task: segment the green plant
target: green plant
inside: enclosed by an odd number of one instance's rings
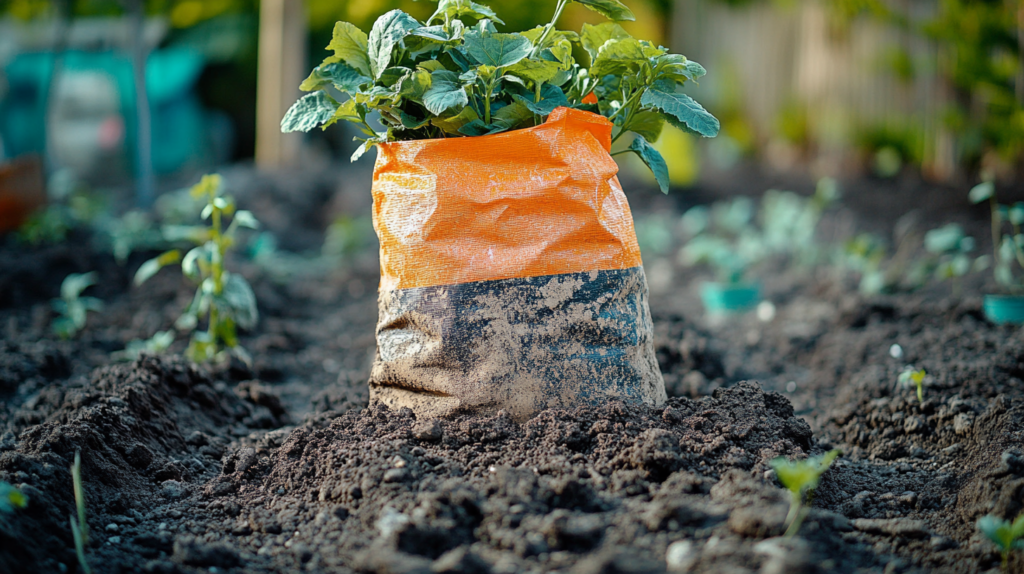
[[[838,184],[834,179],[826,177],[819,180],[814,194],[808,198],[788,191],[768,190],[762,200],[758,218],[762,226],[764,242],[770,252],[788,255],[805,265],[813,264],[820,259],[824,251],[820,242],[816,240],[816,232],[824,211],[838,201],[840,194]]]
[[[797,533],[805,516],[804,508],[805,502],[809,506],[814,492],[818,485],[821,477],[841,451],[834,449],[820,456],[810,457],[800,461],[790,461],[782,457],[773,459],[770,463],[782,485],[791,492],[791,501],[789,513],[786,519],[787,529],[785,533],[785,537],[792,537]]]
[[[76,451],[74,461],[71,470],[77,514],[77,521],[75,514],[68,517],[75,545],[77,557],[82,570],[86,574],[92,574],[85,556],[85,548],[88,544],[89,534],[86,518],[86,505],[81,476],[81,458],[80,451]]]
[[[54,320],[52,326],[54,333],[64,339],[71,339],[86,325],[88,311],[99,312],[103,307],[102,301],[93,297],[82,297],[81,293],[87,288],[96,284],[96,272],[90,272],[83,274],[70,274],[63,281],[61,287],[61,297],[51,301],[52,308],[58,313],[58,317]]]
[[[988,200],[990,206],[993,249],[993,265],[995,280],[1002,288],[1011,293],[1024,293],[1024,285],[1019,274],[1024,267],[1024,234],[1020,231],[1024,221],[1024,202],[1018,202],[1012,205],[1002,205],[998,203],[994,184],[990,181],[985,181],[972,188],[969,194],[969,199],[974,205]],[[1013,272],[1016,267],[1017,273]]]
[[[720,282],[735,284],[742,282],[749,267],[768,253],[759,231],[753,226],[754,204],[750,198],[738,197],[728,201],[717,202],[709,209],[702,205],[690,209],[682,216],[682,225],[686,233],[692,236],[679,252],[679,262],[685,265],[705,264],[713,268]]]
[[[555,24],[567,5],[575,1],[613,20],[633,20],[632,12],[618,0],[558,0],[551,22],[522,33],[498,33],[493,23],[503,23],[491,8],[468,0],[439,0],[437,8],[424,24],[400,10],[391,10],[376,20],[369,35],[348,22],[337,22],[329,49],[334,52],[299,86],[310,93],[296,102],[282,120],[282,131],[306,131],[344,121],[352,122],[363,132],[362,143],[352,157],[353,162],[375,144],[392,141],[487,135],[539,125],[557,107],[564,106],[600,113],[614,122],[613,143],[629,132],[635,135],[630,146],[615,153],[635,152],[654,173],[663,192],[667,192],[669,183],[666,162],[650,143],[657,139],[666,123],[690,133],[713,138],[721,128],[717,119],[679,89],[705,74],[703,66],[649,42],[632,38],[618,23],[584,24],[581,33],[557,30]],[[579,64],[573,56],[575,47],[588,56],[589,66]],[[378,132],[368,120],[374,112],[385,130]],[[327,92],[331,88],[349,97],[341,103]]]
[[[926,377],[926,372],[922,369],[918,370],[911,367],[907,367],[898,375],[897,383],[901,386],[909,388],[911,386],[916,387],[916,392],[919,402],[923,402],[923,391],[924,381]]]
[[[10,512],[16,509],[21,509],[26,507],[28,503],[28,497],[18,489],[6,482],[0,481],[0,512]]]
[[[1024,514],[1020,514],[1012,523],[1008,520],[1001,519],[992,515],[987,515],[978,520],[977,525],[979,529],[990,541],[998,547],[1002,556],[1002,563],[1003,569],[1007,568],[1010,554],[1014,550],[1024,550]]]
[[[234,199],[224,194],[222,178],[218,175],[207,175],[191,189],[192,198],[206,202],[201,214],[202,219],[210,221],[209,226],[179,227],[180,237],[197,245],[182,257],[179,250],[168,251],[144,263],[135,274],[135,285],[142,284],[166,266],[180,263],[182,274],[199,285],[192,302],[175,324],[179,330],[193,333],[186,354],[192,360],[198,362],[226,359],[228,351],[249,363],[250,357],[238,343],[236,328],[252,328],[259,319],[255,296],[249,283],[239,274],[229,272],[224,268],[227,253],[236,245],[238,228],[258,229],[258,223],[249,211],[237,210]],[[196,330],[202,318],[207,320],[206,332]],[[231,218],[230,224],[224,228],[225,218]]]
[[[129,361],[139,358],[143,353],[154,354],[161,354],[167,351],[176,338],[173,330],[166,330],[155,333],[150,339],[140,340],[133,340],[129,342],[124,350],[114,354],[113,357],[116,360]]]

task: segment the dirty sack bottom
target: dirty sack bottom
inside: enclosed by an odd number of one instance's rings
[[[477,413],[504,410],[521,421],[546,408],[577,406],[615,400],[660,404],[667,398],[654,350],[646,282],[642,266],[632,268],[475,282],[455,285],[381,291],[379,297],[378,348],[370,382],[371,400],[395,408],[409,407],[419,416],[444,416],[465,410]]]

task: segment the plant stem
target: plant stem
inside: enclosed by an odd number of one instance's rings
[[[531,56],[536,54],[547,38],[565,8],[569,2],[569,0],[559,0],[559,2],[556,6],[556,11],[550,23],[546,25],[544,30],[538,39],[531,54]]]
[[[791,506],[786,521],[789,525],[784,535],[785,537],[790,538],[794,536],[798,532],[803,520],[803,513],[802,492],[791,492]]]
[[[998,206],[994,190],[990,200],[990,205],[992,221],[992,229],[993,251],[994,258],[993,263],[998,263],[999,259],[999,248],[1001,233],[1001,219],[999,215]]]
[[[917,396],[919,400],[919,403],[923,403],[923,379],[922,381],[917,383],[916,385],[917,389]]]

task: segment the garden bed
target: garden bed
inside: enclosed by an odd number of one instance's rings
[[[8,242],[0,251],[0,479],[24,487],[30,507],[0,517],[0,572],[73,571],[78,567],[68,519],[74,508],[69,465],[80,449],[91,533],[87,557],[96,572],[485,572],[562,571],[585,572],[850,572],[979,571],[1000,565],[995,548],[976,533],[975,521],[987,513],[1013,517],[1024,508],[1024,337],[1019,328],[993,326],[982,318],[980,295],[952,298],[942,289],[916,294],[861,297],[849,283],[827,274],[796,275],[791,269],[763,279],[778,311],[767,323],[752,314],[718,324],[706,320],[687,282],[697,275],[673,268],[672,288],[651,295],[658,355],[671,399],[665,407],[647,408],[614,403],[569,411],[549,410],[521,425],[505,415],[417,421],[410,413],[367,408],[366,380],[373,356],[377,274],[372,256],[296,280],[282,281],[264,266],[242,259],[233,265],[253,283],[262,316],[258,327],[241,338],[255,361],[213,369],[193,366],[172,355],[117,362],[111,357],[129,341],[169,327],[191,298],[191,287],[171,272],[129,289],[131,273],[145,257],[136,254],[123,267],[81,238],[34,250]],[[250,191],[237,196],[294,251],[318,247],[334,188],[325,180],[261,180],[236,174]],[[767,462],[778,456],[802,457],[835,447],[845,452],[825,475],[798,540],[764,541],[783,532],[788,495],[778,486]],[[95,270],[101,278],[92,294],[107,303],[77,338],[63,342],[50,335],[50,304],[65,274]],[[928,371],[924,402],[894,383],[907,363]],[[864,194],[849,215],[861,220],[889,196]],[[674,208],[641,194],[634,203],[638,217]],[[647,266],[672,262],[647,256]]]

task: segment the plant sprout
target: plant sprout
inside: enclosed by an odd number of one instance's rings
[[[86,520],[86,511],[84,494],[81,477],[81,462],[80,451],[76,451],[74,462],[71,469],[77,513],[77,521],[74,515],[70,516],[69,520],[75,545],[78,560],[85,574],[92,574],[85,556],[85,548],[88,543],[88,526]]]
[[[28,503],[28,497],[18,489],[6,482],[0,481],[0,512],[10,512],[16,509],[22,509],[26,507]]]
[[[241,275],[227,271],[224,264],[227,254],[236,244],[237,231],[239,227],[258,229],[258,222],[249,211],[237,210],[234,198],[224,195],[222,178],[218,175],[206,175],[190,192],[193,199],[206,201],[200,217],[211,222],[208,226],[178,226],[174,228],[175,235],[198,245],[182,257],[179,250],[168,251],[144,263],[135,274],[135,285],[141,284],[157,273],[162,267],[179,263],[183,275],[199,285],[192,302],[175,324],[179,330],[193,332],[186,354],[192,360],[198,362],[226,360],[228,351],[248,363],[252,361],[238,342],[236,327],[252,328],[259,319],[255,296],[250,285]],[[206,332],[196,330],[201,318],[208,320]],[[224,229],[225,218],[231,218],[230,224]]]
[[[1010,553],[1014,550],[1024,550],[1024,514],[1020,514],[1012,523],[1008,520],[1001,519],[992,515],[987,515],[978,520],[977,526],[986,537],[998,547],[1002,556],[1002,566],[1004,570],[1008,567]]]
[[[919,402],[923,402],[923,384],[926,377],[926,370],[917,370],[912,367],[907,367],[899,376],[897,381],[899,385],[908,388],[912,385],[916,387],[916,391]]]
[[[807,499],[806,505],[810,505],[813,494],[818,485],[821,476],[841,453],[837,448],[820,456],[812,457],[799,461],[790,461],[783,457],[776,458],[770,462],[779,480],[791,493],[791,503],[789,512],[786,519],[787,529],[785,533],[785,537],[792,537],[797,533],[805,517],[804,500],[805,494]]]
[[[59,315],[53,322],[52,327],[54,332],[63,339],[71,339],[86,325],[88,311],[99,312],[103,307],[101,300],[91,297],[82,297],[81,293],[87,288],[96,284],[96,272],[90,272],[83,274],[70,274],[63,281],[61,287],[61,297],[51,302],[53,308]]]
[[[970,189],[969,198],[972,203],[977,204],[987,200],[990,205],[993,248],[993,266],[995,279],[1000,286],[1012,293],[1024,292],[1024,285],[1015,275],[1013,269],[1015,263],[1019,271],[1024,266],[1024,234],[1021,229],[1024,224],[1024,202],[1018,202],[1012,205],[1002,205],[998,203],[993,182],[986,181]]]
[[[163,331],[159,331],[150,338],[145,340],[133,340],[129,342],[124,350],[114,354],[115,359],[129,361],[137,359],[142,353],[157,354],[163,354],[173,344],[175,337],[173,330],[167,330]]]

